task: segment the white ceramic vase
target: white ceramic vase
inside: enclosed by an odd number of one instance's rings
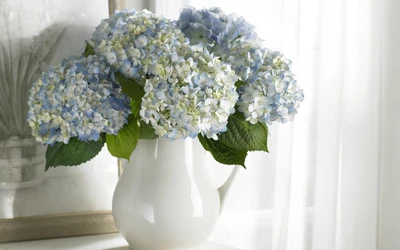
[[[155,140],[141,140],[124,169],[115,191],[113,199],[113,214],[116,225],[120,232],[128,242],[131,249],[138,250],[174,250],[201,249],[211,233],[215,225],[220,212],[220,198],[223,198],[236,172],[236,168],[223,186],[219,189],[213,188],[209,180],[204,164],[204,155],[195,150],[194,140],[190,139],[172,141],[159,139]]]

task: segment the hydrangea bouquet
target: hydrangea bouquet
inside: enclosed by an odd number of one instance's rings
[[[40,79],[33,84],[29,100],[28,121],[37,140],[48,145],[46,156],[46,169],[60,165],[78,165],[96,156],[105,143],[112,156],[129,159],[139,140],[161,138],[172,140],[197,137],[205,149],[211,153],[217,162],[244,166],[246,156],[249,151],[267,151],[268,125],[275,121],[286,122],[293,119],[303,98],[303,92],[298,86],[291,68],[291,61],[278,52],[262,47],[260,39],[252,26],[245,19],[234,14],[227,15],[219,8],[197,10],[186,6],[177,21],[155,16],[150,11],[122,11],[101,22],[86,45],[83,55],[64,59],[62,63],[43,73]]]

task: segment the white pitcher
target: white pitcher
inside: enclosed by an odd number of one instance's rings
[[[218,189],[212,188],[205,166],[204,151],[198,141],[190,139],[170,141],[163,139],[155,140],[140,140],[137,147],[126,165],[116,188],[113,199],[113,216],[118,229],[128,242],[131,249],[138,250],[174,250],[201,249],[213,230],[220,212],[221,205],[238,167],[236,167],[224,185]]]

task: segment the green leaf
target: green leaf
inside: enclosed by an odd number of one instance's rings
[[[95,157],[101,150],[104,144],[104,139],[102,136],[99,141],[90,141],[86,142],[78,140],[78,139],[74,137],[70,139],[68,145],[61,142],[54,143],[55,145],[47,147],[46,156],[46,161],[45,172],[51,167],[64,166],[74,166],[79,165],[88,161]]]
[[[228,165],[240,165],[244,167],[245,169],[245,159],[247,155],[247,151],[238,150],[230,147],[221,142],[222,141],[210,139],[199,134],[198,137],[200,142],[204,148],[205,150],[209,151],[217,162]]]
[[[239,80],[237,81],[236,81],[235,85],[237,90],[242,86],[245,84],[245,83]]]
[[[134,100],[140,103],[141,105],[141,98],[144,96],[145,92],[142,86],[136,82],[132,80],[126,78],[120,73],[118,72],[114,74],[117,80],[120,84],[122,88],[122,92],[126,93],[126,94]]]
[[[113,135],[109,134],[106,135],[106,140],[108,149],[111,154],[112,155],[119,158],[124,158],[129,160],[132,153],[136,147],[139,137],[139,126],[135,117],[131,114],[128,118],[128,123],[124,125],[122,129],[118,133],[117,135]]]
[[[158,138],[158,137],[155,133],[155,131],[151,124],[146,124],[145,122],[141,121],[140,124],[140,128],[139,139],[143,139],[150,140]]]
[[[140,119],[140,115],[139,114],[141,107],[141,101],[137,101],[132,99],[130,103],[132,115],[138,120]]]
[[[95,52],[93,47],[87,42],[86,41],[86,46],[84,52],[84,56],[87,57],[91,55],[95,55]]]
[[[255,124],[251,124],[245,120],[244,114],[237,112],[228,117],[227,131],[218,135],[218,140],[222,143],[230,147],[238,150],[247,151],[263,151],[268,152],[267,144],[268,134],[268,129],[266,125],[260,122]]]

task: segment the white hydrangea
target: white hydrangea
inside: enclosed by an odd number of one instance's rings
[[[180,30],[176,28],[173,22],[165,18],[155,16],[148,10],[134,11],[126,11],[128,10],[117,13],[108,19],[104,19],[93,34],[89,44],[94,47],[96,54],[103,55],[107,58],[107,62],[111,65],[113,71],[119,71],[126,77],[142,83],[147,79],[149,75],[161,75],[166,73],[162,70],[169,66],[169,58],[181,44],[188,43],[188,41]]]
[[[151,123],[155,130],[155,132],[158,136],[171,139],[177,139],[189,137],[194,138],[200,133],[207,137],[217,139],[218,133],[226,131],[227,122],[229,115],[235,112],[235,107],[238,97],[234,84],[238,79],[233,70],[226,64],[208,54],[193,49],[193,57],[186,60],[182,58],[177,60],[166,70],[167,74],[162,77],[156,77],[147,80],[144,88],[146,92],[142,101],[142,107],[140,114],[143,120],[147,123]]]

